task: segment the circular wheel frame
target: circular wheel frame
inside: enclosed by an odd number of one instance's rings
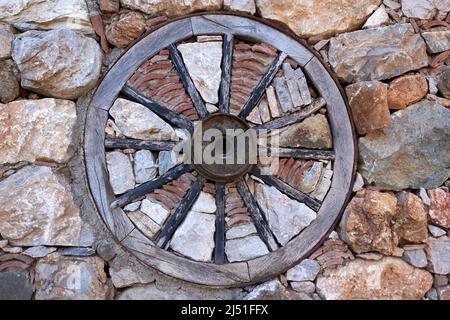
[[[219,13],[207,13],[183,17],[169,22],[143,37],[127,50],[109,70],[93,95],[88,111],[85,132],[85,154],[88,182],[92,196],[102,220],[118,241],[145,264],[167,275],[194,283],[217,287],[241,287],[269,280],[288,270],[315,250],[334,227],[343,211],[351,193],[355,170],[356,158],[356,143],[351,119],[343,91],[328,70],[308,47],[291,33],[254,17]],[[119,206],[130,202],[122,196],[116,199],[109,181],[105,157],[105,128],[108,118],[108,111],[121,93],[145,105],[151,102],[133,92],[128,90],[126,83],[133,74],[143,63],[163,49],[173,47],[173,44],[198,35],[222,35],[224,40],[224,56],[234,38],[247,39],[251,41],[268,43],[284,55],[283,60],[288,56],[301,67],[319,95],[325,100],[334,149],[333,176],[331,186],[326,197],[317,209],[317,217],[310,225],[283,247],[277,249],[264,256],[247,261],[224,264],[198,262],[174,254],[163,249],[170,239],[164,239],[164,235],[159,237],[160,243],[151,241],[136,228]],[[231,69],[229,60],[228,67],[222,66],[223,75],[220,99],[229,103],[229,85]],[[257,99],[252,102],[249,111],[257,104],[262,94],[253,94],[251,99]],[[180,119],[180,123],[171,123],[180,126],[189,126],[189,121]],[[196,106],[195,99],[190,88],[186,88]],[[202,118],[208,115],[197,108],[198,114]],[[170,182],[174,177],[168,177],[163,183]],[[181,165],[180,170],[187,171],[186,165]],[[198,180],[204,183],[205,179],[200,175]],[[166,110],[160,110],[159,115],[165,114]],[[276,66],[278,71],[281,63]],[[191,190],[196,188],[195,183]],[[270,79],[275,75],[274,71]]]

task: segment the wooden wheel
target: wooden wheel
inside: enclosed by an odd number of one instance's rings
[[[146,35],[128,49],[110,69],[94,94],[88,112],[85,134],[85,157],[89,187],[100,216],[117,240],[144,263],[170,276],[203,285],[235,287],[244,286],[268,280],[289,269],[313,251],[331,231],[344,208],[351,192],[355,167],[355,139],[345,99],[340,87],[321,62],[301,41],[290,34],[255,18],[218,13],[189,16],[173,21]],[[216,116],[211,126],[228,121],[232,126],[242,122],[255,129],[283,130],[315,116],[325,118],[331,133],[332,145],[311,145],[307,148],[302,147],[302,136],[287,137],[296,143],[280,147],[280,169],[273,175],[262,175],[259,164],[231,169],[223,166],[216,171],[181,163],[154,178],[120,194],[115,194],[110,182],[106,160],[107,152],[126,149],[147,150],[154,152],[170,151],[177,143],[173,141],[160,141],[106,136],[105,128],[111,116],[109,112],[117,98],[124,98],[146,107],[173,127],[194,131],[194,121],[209,119],[211,107],[206,102],[179,49],[181,43],[211,42],[222,41],[221,74]],[[209,193],[215,200],[213,247],[209,261],[190,256],[172,245],[174,235],[189,215],[191,208],[202,192]],[[280,232],[287,238],[274,231],[267,213],[255,195],[255,184],[261,188],[269,188],[313,213],[315,218],[295,232],[288,228]],[[124,207],[143,198],[159,201],[171,212],[157,231],[149,235],[147,226],[134,222]],[[267,252],[250,253],[235,257],[230,250],[228,255],[226,232],[230,231],[233,226],[245,223],[256,228],[253,240],[264,243]],[[323,181],[322,195],[301,188],[302,176],[317,163],[322,170],[316,186]],[[173,198],[163,192],[172,190],[181,183],[185,184]],[[276,115],[273,97],[277,97],[279,108]],[[227,200],[231,196],[235,197],[234,204]],[[172,202],[168,204],[163,202],[168,196]],[[255,117],[255,110],[259,110],[260,117]],[[221,178],[231,171],[225,180]]]

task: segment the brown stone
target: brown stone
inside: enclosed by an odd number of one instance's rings
[[[318,277],[317,282],[317,290],[319,294],[329,300],[382,300],[386,299],[395,300],[412,300],[421,299],[426,294],[433,284],[433,277],[429,272],[412,267],[401,259],[389,257],[386,257],[378,261],[370,261],[358,259],[350,262],[346,265],[338,268]]]
[[[445,228],[450,228],[450,193],[446,192],[441,189],[435,189],[427,191],[431,200],[431,204],[429,212],[430,217],[433,222],[438,225]]]
[[[177,16],[199,11],[218,10],[222,9],[223,0],[188,0],[190,1],[182,0],[150,0],[152,1],[144,0],[146,1],[138,0],[121,0],[122,7],[141,11],[147,14],[162,14],[170,16]]]
[[[340,223],[340,236],[356,253],[360,253],[376,251],[390,256],[394,253],[398,243],[398,239],[395,233],[391,229],[391,221],[396,213],[397,199],[392,193],[383,193],[372,190],[364,190],[356,194],[347,207]]]
[[[426,77],[421,75],[408,75],[396,79],[390,83],[388,90],[388,104],[390,109],[403,109],[410,105],[415,103],[419,101],[427,95],[428,91],[428,83]]]
[[[450,301],[450,286],[445,286],[447,287],[439,288],[438,290],[438,294],[440,298],[440,300],[443,300]]]
[[[109,42],[113,45],[117,47],[122,48],[126,47],[132,42],[144,33],[146,28],[146,23],[143,15],[137,12],[130,12],[118,15],[113,17],[111,23],[107,26],[106,31],[106,36]]]
[[[120,0],[99,0],[99,4],[100,10],[104,13],[116,13],[119,11],[120,7]]]
[[[347,86],[346,90],[352,112],[353,119],[358,133],[362,135],[370,132],[376,129],[382,128],[388,125],[390,121],[390,115],[388,107],[387,92],[388,85],[378,81],[363,81]]]
[[[4,61],[0,60],[0,103],[8,103],[14,100],[19,96],[20,88],[19,81],[20,77],[19,72],[15,64],[12,60],[9,59]]]
[[[428,235],[427,224],[427,213],[425,207],[420,198],[413,194],[408,192],[401,192],[397,194],[397,213],[393,219],[393,230],[397,235],[400,241],[403,241],[409,243],[426,243]]]

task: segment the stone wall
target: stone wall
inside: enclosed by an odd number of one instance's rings
[[[130,0],[92,0],[6,1],[0,3],[0,281],[0,298],[47,299],[411,299],[450,300],[450,181],[450,8],[450,0],[337,0],[332,2],[323,0],[194,0],[189,6],[182,0],[158,1]],[[353,195],[339,225],[322,247],[294,268],[269,282],[253,287],[234,289],[211,289],[169,278],[144,266],[115,243],[96,213],[87,190],[82,151],[83,127],[89,98],[103,73],[126,47],[143,34],[174,16],[205,10],[226,10],[246,13],[285,23],[316,50],[335,72],[347,94],[358,136],[359,152],[358,172]]]

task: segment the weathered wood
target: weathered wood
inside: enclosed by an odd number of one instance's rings
[[[185,164],[181,164],[172,169],[155,179],[147,182],[129,191],[121,196],[111,203],[111,208],[121,207],[128,204],[134,200],[149,193],[158,188],[166,184],[179,177],[185,173],[191,170],[190,166]]]
[[[134,149],[139,150],[162,151],[170,151],[174,148],[177,143],[172,141],[149,141],[133,139],[116,139],[110,138],[105,140],[105,147],[109,149]]]
[[[328,150],[299,149],[281,148],[268,148],[264,146],[257,146],[261,149],[264,150],[265,154],[275,155],[279,157],[293,158],[297,159],[314,160],[334,160],[335,156],[334,151]]]
[[[226,263],[225,252],[225,188],[224,184],[220,183],[216,183],[216,205],[217,209],[216,213],[215,232],[215,240],[214,259],[214,263],[220,265]]]
[[[181,201],[179,205],[171,215],[161,231],[156,238],[155,242],[158,246],[162,248],[166,248],[173,235],[178,227],[185,218],[197,198],[202,190],[206,180],[203,177],[199,176]]]
[[[250,191],[245,181],[242,178],[236,182],[237,189],[248,209],[250,213],[257,230],[260,237],[264,242],[267,246],[270,251],[274,251],[278,249],[278,245],[272,232],[270,229],[263,213]]]
[[[253,127],[253,129],[258,130],[262,129],[271,130],[279,129],[298,122],[303,120],[309,116],[316,112],[326,105],[325,99],[320,98],[313,101],[311,105],[301,110],[291,114],[284,116],[263,124]]]
[[[321,204],[319,201],[314,199],[294,188],[289,185],[281,180],[275,177],[261,174],[260,170],[254,167],[250,172],[252,175],[260,179],[265,183],[276,188],[281,192],[286,195],[295,200],[305,204],[306,205],[316,212],[319,211]]]
[[[190,97],[195,107],[200,118],[205,118],[209,114],[207,110],[204,102],[201,96],[191,78],[189,73],[179,52],[175,44],[173,44],[168,47],[170,53],[170,57],[186,90]]]
[[[220,112],[227,113],[229,112],[230,98],[231,77],[232,67],[232,61],[234,46],[234,38],[232,34],[227,34],[224,36],[223,45],[222,70],[222,76],[220,88],[219,99],[219,108]]]
[[[128,85],[124,85],[122,89],[122,93],[134,101],[143,105],[149,109],[168,122],[183,129],[193,132],[194,128],[193,124],[189,121],[178,115],[178,114],[142,95]]]
[[[239,117],[245,119],[252,111],[257,105],[261,98],[264,94],[266,89],[269,85],[273,79],[280,68],[284,61],[287,57],[287,54],[281,51],[274,60],[269,68],[253,91],[251,95],[246,103],[239,113]]]

